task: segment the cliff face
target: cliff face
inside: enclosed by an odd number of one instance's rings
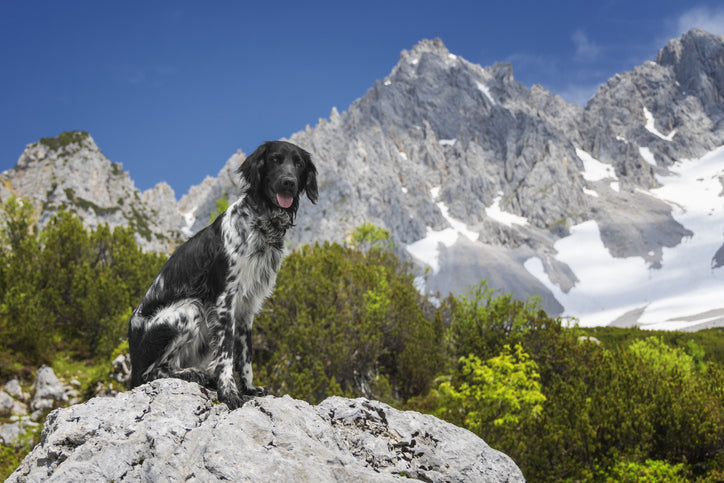
[[[247,481],[388,481],[413,478],[429,481],[524,481],[521,472],[511,460],[468,431],[419,413],[398,411],[380,402],[332,397],[315,406],[286,397],[256,398],[231,413],[224,405],[212,405],[214,398],[196,384],[164,378],[113,397],[97,397],[85,403],[52,412],[47,418],[40,442],[7,481]]]

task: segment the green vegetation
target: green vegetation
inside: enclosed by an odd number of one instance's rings
[[[365,253],[333,243],[313,246],[306,246],[288,256],[278,277],[275,293],[255,321],[254,338],[256,376],[259,382],[278,394],[289,394],[315,403],[331,395],[359,395],[391,401],[402,401],[429,388],[441,361],[440,346],[442,326],[426,318],[408,268],[387,250],[372,249]]]
[[[123,173],[122,165],[120,163],[112,162],[111,163],[111,170],[113,175],[116,176],[121,176]]]
[[[348,246],[331,243],[300,247],[285,258],[274,293],[256,319],[253,333],[255,381],[277,395],[287,394],[315,403],[330,395],[361,396],[382,400],[398,407],[430,413],[467,428],[514,459],[529,481],[722,481],[724,471],[724,329],[713,329],[691,333],[605,328],[570,328],[541,310],[537,300],[520,301],[490,289],[484,281],[461,296],[451,296],[436,306],[416,291],[410,267],[394,256],[387,232],[366,223],[350,236]],[[130,230],[101,228],[88,232],[74,215],[60,212],[42,231],[35,230],[32,206],[12,198],[2,206],[0,240],[0,379],[30,374],[40,363],[51,363],[59,377],[79,379],[82,393],[89,397],[97,381],[107,380],[110,359],[127,349],[124,339],[128,316],[163,263],[163,256],[141,253]],[[0,476],[6,477],[25,453],[0,447]]]
[[[210,216],[209,224],[213,223],[217,217],[226,211],[230,204],[228,196],[226,192],[224,191],[219,199],[216,200],[216,209]]]
[[[59,212],[41,232],[36,230],[32,204],[11,198],[4,204],[1,215],[3,226],[0,236],[0,364],[0,377],[7,376],[18,363],[33,365],[52,362],[60,352],[66,352],[76,359],[107,358],[126,335],[126,324],[132,310],[164,261],[161,255],[143,253],[135,242],[132,231],[121,227],[111,231],[106,224],[89,233],[77,217],[67,212]]]
[[[89,137],[88,133],[84,131],[71,131],[67,132],[64,132],[56,137],[48,138],[41,138],[39,142],[53,150],[57,150],[65,147],[73,143],[80,143]]]
[[[77,196],[72,188],[65,188],[64,192],[71,205],[71,211],[74,211],[72,207],[77,207],[87,211],[94,211],[97,215],[102,216],[110,214],[121,210],[119,206],[113,206],[106,208],[104,208],[88,200]]]

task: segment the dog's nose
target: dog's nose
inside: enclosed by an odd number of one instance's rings
[[[292,193],[296,192],[296,188],[297,184],[295,179],[293,178],[286,178],[282,180],[282,188]]]

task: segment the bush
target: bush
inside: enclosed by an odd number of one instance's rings
[[[447,298],[437,316],[449,319],[447,358],[452,363],[441,371],[435,389],[407,401],[410,408],[430,412],[474,431],[491,445],[512,457],[530,481],[597,480],[628,478],[623,472],[632,471],[653,479],[662,474],[678,478],[714,478],[722,473],[722,453],[724,449],[724,378],[722,366],[716,359],[707,359],[704,349],[715,332],[694,342],[692,334],[667,334],[661,337],[634,330],[626,332],[600,331],[616,336],[604,343],[578,338],[590,330],[569,329],[540,310],[535,300],[523,302],[494,292],[483,282],[461,297]],[[535,395],[539,392],[546,400],[526,399],[525,394]]]
[[[524,351],[518,343],[513,350],[507,344],[501,354],[484,362],[474,355],[461,358],[457,369],[449,379],[443,378],[437,388],[438,404],[436,415],[465,427],[478,434],[489,434],[494,431],[516,431],[525,420],[540,418],[546,398],[542,393],[537,366]]]
[[[390,401],[403,400],[427,390],[439,366],[439,329],[425,317],[409,270],[388,250],[374,248],[365,253],[335,243],[303,247],[287,256],[279,273],[274,294],[255,321],[254,338],[256,373],[261,384],[268,384],[273,392],[317,402],[330,395],[366,396]]]
[[[142,252],[135,241],[131,230],[119,227],[111,231],[105,224],[92,231],[85,230],[78,216],[62,211],[52,218],[42,231],[36,233],[31,204],[10,198],[3,207],[4,228],[0,234],[0,245],[3,255],[0,265],[0,349],[25,364],[36,365],[52,362],[53,354],[60,350],[71,350],[77,358],[107,357],[126,335],[130,311],[137,304],[166,257]]]
[[[663,461],[647,460],[643,463],[627,461],[620,461],[605,477],[606,482],[627,483],[639,483],[680,482],[689,480],[685,470],[685,465],[681,463],[673,465]]]

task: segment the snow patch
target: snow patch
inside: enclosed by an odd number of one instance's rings
[[[441,213],[450,226],[440,231],[436,231],[430,227],[426,227],[426,236],[422,239],[407,245],[406,250],[415,258],[428,265],[432,269],[433,273],[438,273],[440,268],[439,263],[439,255],[440,243],[448,248],[454,245],[461,235],[474,242],[479,239],[479,234],[468,229],[465,223],[450,216],[448,207],[441,200],[436,203]],[[431,187],[430,193],[434,201],[439,198],[441,187]]]
[[[454,146],[456,142],[456,139],[441,139],[437,142],[441,145],[444,146]]]
[[[677,131],[676,129],[672,130],[667,136],[663,134],[655,128],[655,121],[653,116],[651,112],[644,106],[643,111],[646,122],[645,127],[648,131],[660,138],[667,141],[672,141]]]
[[[496,101],[493,99],[492,95],[488,86],[480,82],[476,82],[476,84],[478,88],[487,98],[490,101],[492,105],[496,105]]]
[[[457,233],[462,235],[472,241],[477,241],[479,238],[479,233],[469,230],[464,222],[455,219],[450,216],[448,208],[443,202],[438,202],[437,205],[445,219],[456,232]]]
[[[598,181],[609,178],[613,179],[617,179],[614,168],[613,166],[601,162],[592,157],[589,153],[578,148],[576,148],[576,153],[580,160],[583,162],[584,168],[582,175],[587,181]]]
[[[498,193],[498,196],[494,199],[493,204],[485,209],[487,216],[492,219],[511,228],[513,224],[525,226],[528,225],[528,220],[525,218],[515,214],[503,211],[499,205],[502,198],[502,193]]]
[[[459,233],[452,228],[447,228],[441,231],[435,231],[430,227],[426,227],[426,237],[406,246],[406,250],[415,258],[430,266],[434,274],[438,273],[440,268],[439,263],[439,245],[442,244],[446,247],[451,247],[457,240]]]
[[[599,228],[595,221],[587,221],[571,228],[571,235],[555,242],[556,258],[570,267],[579,281],[568,293],[564,293],[545,273],[543,263],[539,258],[529,258],[523,266],[544,284],[565,308],[564,315],[578,318],[582,326],[594,326],[607,325],[628,312],[635,310],[641,311],[637,324],[646,329],[680,330],[718,319],[715,315],[708,317],[707,313],[720,313],[723,309],[724,269],[712,269],[712,257],[720,246],[724,225],[724,203],[722,199],[720,177],[724,175],[724,145],[697,160],[682,160],[671,167],[669,176],[656,176],[662,186],[647,192],[672,205],[673,218],[695,234],[674,248],[662,248],[661,269],[650,269],[641,257],[616,258],[612,256],[601,240]]]
[[[651,150],[647,147],[639,147],[639,152],[642,158],[649,164],[653,166],[658,166],[654,155]]]

